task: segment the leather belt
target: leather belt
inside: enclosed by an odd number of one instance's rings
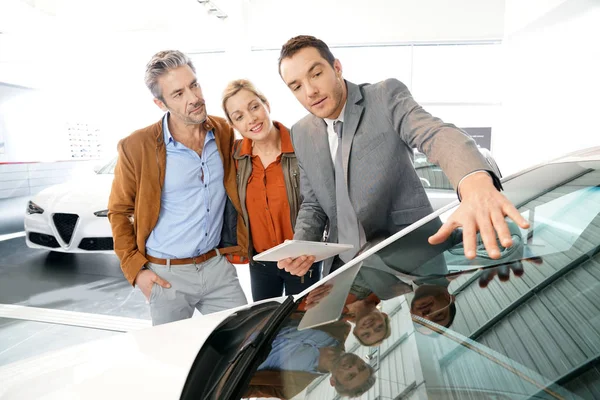
[[[165,259],[157,258],[146,254],[146,259],[151,262],[156,264],[163,265],[177,265],[194,264],[194,265],[202,263],[218,255],[217,250],[213,249],[201,255],[194,257],[190,258],[178,259]]]

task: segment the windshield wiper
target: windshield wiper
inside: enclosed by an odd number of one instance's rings
[[[284,320],[295,310],[296,306],[293,296],[290,295],[273,313],[263,328],[256,332],[254,338],[248,341],[236,356],[220,381],[215,387],[221,386],[222,388],[218,395],[218,399],[226,399],[237,400],[242,396],[245,389],[256,369],[268,354],[271,349],[270,345]],[[227,379],[227,386],[223,385],[222,380]]]
[[[273,301],[250,306],[231,315],[220,324],[208,337],[199,351],[189,371],[180,399],[185,400],[207,399],[212,392],[217,388],[219,382],[224,381],[223,377],[238,358],[249,349],[258,344],[263,338],[263,329],[282,304],[278,301]]]

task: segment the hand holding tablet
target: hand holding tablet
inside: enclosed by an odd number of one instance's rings
[[[288,258],[294,259],[301,256],[314,256],[316,262],[332,257],[355,247],[350,244],[344,244],[321,242],[294,240],[285,240],[283,243],[270,249],[258,254],[252,258],[256,261],[279,261]]]
[[[313,263],[336,255],[353,248],[353,245],[332,243],[294,240],[287,240],[281,244],[264,252],[254,256],[253,259],[257,261],[276,261],[278,268],[286,271],[293,275],[303,277]]]

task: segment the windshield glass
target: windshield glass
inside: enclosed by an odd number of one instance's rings
[[[387,245],[363,261],[361,266],[342,271],[336,278],[341,283],[343,274],[352,274],[353,280],[338,318],[327,323],[306,323],[309,314],[334,293],[335,281],[319,286],[302,299],[269,343],[269,348],[253,369],[243,397],[272,397],[286,399],[337,399],[344,396],[370,398],[544,399],[599,398],[600,376],[597,367],[600,356],[600,162],[553,164],[536,169],[505,183],[506,193],[531,223],[529,231],[511,227],[515,246],[504,250],[500,260],[491,260],[481,251],[473,261],[465,260],[459,233],[445,244],[434,248],[426,243],[427,237],[435,231],[445,216],[441,216]]]
[[[452,209],[422,225],[405,235],[401,232],[390,238],[384,234],[373,241],[372,246],[386,239],[396,239],[364,261],[364,264],[384,271],[406,275],[412,279],[439,276],[487,267],[493,267],[505,265],[518,261],[568,251],[588,227],[600,210],[600,188],[592,184],[598,180],[598,162],[586,162],[584,163],[567,163],[547,165],[504,183],[504,194],[509,198],[531,225],[528,230],[523,230],[511,221],[508,222],[514,245],[507,249],[501,246],[501,258],[492,259],[488,257],[480,237],[478,236],[477,258],[469,260],[465,257],[462,242],[462,232],[458,229],[445,243],[435,246],[428,245],[428,238],[438,230],[442,223],[456,208]],[[585,247],[580,250],[584,252],[589,248]]]

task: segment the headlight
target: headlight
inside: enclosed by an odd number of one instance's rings
[[[28,215],[35,214],[42,214],[44,211],[44,209],[43,209],[33,202],[31,201],[29,201],[27,207],[26,212]]]
[[[94,215],[98,217],[107,217],[108,215],[108,209],[105,210],[94,212]]]

